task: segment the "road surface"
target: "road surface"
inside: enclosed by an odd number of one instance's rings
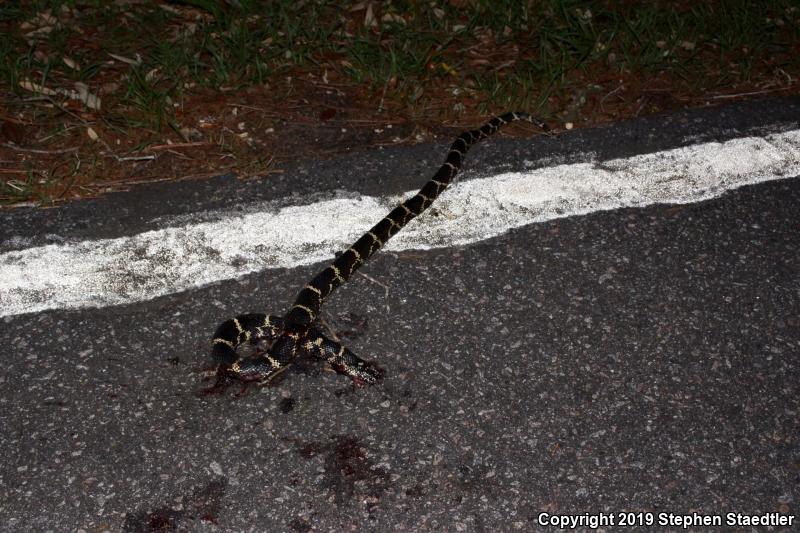
[[[243,311],[284,313],[301,286],[346,244],[377,221],[400,196],[419,187],[440,164],[449,140],[433,145],[362,151],[326,161],[300,161],[259,182],[240,182],[225,176],[205,182],[162,183],[54,209],[0,211],[0,381],[0,531],[470,531],[625,530],[624,522],[673,530],[791,531],[798,523],[800,479],[800,99],[770,99],[528,139],[490,139],[469,153],[460,182],[327,302],[323,318],[357,355],[376,360],[388,372],[384,384],[360,390],[316,363],[304,363],[271,386],[223,396],[199,397],[211,333],[219,322]]]

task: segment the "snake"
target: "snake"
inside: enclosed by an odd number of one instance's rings
[[[220,324],[212,337],[212,357],[216,366],[216,383],[208,390],[218,390],[235,381],[265,384],[286,369],[301,355],[308,355],[325,361],[338,373],[349,377],[356,386],[372,385],[383,381],[384,370],[375,363],[360,358],[342,344],[327,337],[315,324],[323,302],[339,287],[349,280],[356,271],[408,223],[426,210],[452,183],[461,166],[467,151],[478,142],[493,135],[504,125],[518,121],[530,122],[547,133],[548,127],[543,121],[524,112],[509,112],[493,118],[479,128],[461,133],[451,145],[444,162],[431,179],[414,196],[403,201],[309,281],[299,292],[291,308],[282,316],[253,313],[239,315]],[[239,355],[239,348],[246,342],[259,346],[268,346],[245,357]]]

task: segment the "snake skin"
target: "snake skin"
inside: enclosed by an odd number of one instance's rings
[[[373,363],[361,359],[339,343],[325,337],[313,324],[325,299],[409,222],[428,208],[453,181],[469,148],[478,142],[496,133],[503,126],[514,121],[527,121],[546,131],[547,127],[542,121],[523,112],[510,112],[494,118],[480,128],[461,133],[452,144],[444,163],[416,195],[401,203],[305,285],[298,294],[293,305],[283,317],[260,314],[244,314],[224,322],[217,328],[212,340],[212,355],[217,365],[217,381],[213,388],[220,388],[233,381],[266,383],[285,369],[302,353],[326,360],[335,371],[351,378],[357,386],[379,383],[383,377],[383,371]],[[255,344],[267,343],[269,349],[242,359],[236,351],[245,341]]]

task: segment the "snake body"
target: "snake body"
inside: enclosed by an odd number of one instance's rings
[[[427,209],[452,182],[462,164],[465,155],[471,146],[497,132],[503,126],[514,121],[527,121],[546,131],[547,127],[542,121],[523,112],[510,112],[494,118],[479,128],[461,133],[452,144],[443,165],[416,195],[402,202],[308,282],[300,291],[293,305],[283,317],[255,313],[240,315],[224,322],[217,328],[212,340],[212,355],[217,365],[217,387],[234,380],[265,383],[285,369],[302,353],[326,360],[336,372],[350,377],[356,385],[374,384],[382,380],[383,371],[373,363],[361,359],[341,344],[324,336],[313,324],[325,299],[409,222]],[[265,341],[270,345],[267,350],[245,358],[239,357],[237,350],[245,342],[260,343]]]

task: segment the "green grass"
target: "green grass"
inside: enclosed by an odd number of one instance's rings
[[[36,177],[29,171],[24,175],[18,175],[11,177],[7,177],[0,182],[0,197],[3,203],[15,203],[22,202],[35,195],[36,187]]]
[[[642,0],[621,3],[597,0],[459,0],[374,2],[374,24],[365,24],[366,10],[352,11],[355,2],[313,1],[198,0],[137,2],[124,7],[101,0],[36,0],[0,4],[0,100],[7,115],[23,117],[24,122],[78,127],[99,123],[118,138],[134,127],[156,137],[139,137],[133,143],[165,142],[158,132],[181,132],[180,110],[193,96],[228,94],[254,87],[271,96],[293,96],[288,78],[326,80],[359,96],[352,106],[432,120],[451,119],[454,114],[482,115],[510,108],[527,109],[546,117],[590,122],[598,102],[623,86],[630,93],[616,101],[634,108],[640,95],[649,90],[688,100],[708,95],[792,87],[800,76],[800,10],[797,0],[713,0],[705,2]],[[41,97],[20,86],[26,81],[51,89],[72,89],[80,81],[102,97],[102,111],[61,107],[61,97]],[[2,197],[23,197],[52,174],[4,178]],[[97,158],[88,166],[101,168],[104,162]],[[85,171],[88,157],[82,145]]]
[[[152,119],[151,128],[163,127],[170,97],[174,102],[187,87],[236,89],[301,70],[335,69],[355,84],[365,84],[374,92],[382,91],[393,78],[387,96],[407,104],[426,105],[426,84],[462,86],[486,106],[532,105],[568,88],[571,75],[604,65],[606,71],[644,75],[668,71],[691,80],[695,71],[712,68],[721,73],[716,86],[748,79],[758,64],[776,56],[780,67],[797,68],[797,57],[791,53],[791,36],[797,37],[798,15],[791,0],[697,2],[677,10],[667,2],[626,3],[626,7],[608,8],[609,2],[564,0],[533,2],[475,0],[458,9],[449,2],[392,2],[376,15],[386,18],[376,27],[363,26],[363,14],[340,9],[337,2],[308,2],[302,7],[291,1],[261,2],[252,1],[224,2],[201,0],[168,3],[165,10],[155,3],[132,5],[126,13],[111,3],[41,0],[1,9],[0,20],[10,29],[48,9],[58,18],[64,7],[80,7],[76,22],[56,27],[43,42],[30,46],[20,33],[9,32],[0,44],[3,59],[0,74],[6,87],[23,96],[18,81],[27,78],[42,84],[63,79],[90,82],[103,73],[107,52],[143,60],[139,66],[125,65],[123,101]],[[481,45],[491,62],[513,62],[502,69],[470,59],[463,51]],[[82,64],[79,71],[70,70],[60,59],[66,55]],[[188,17],[174,9],[189,5],[199,8]]]

